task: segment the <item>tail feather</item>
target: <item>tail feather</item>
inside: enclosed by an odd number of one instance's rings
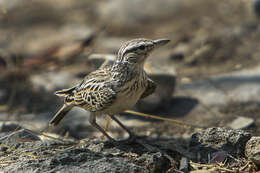
[[[69,106],[64,104],[51,120],[49,121],[49,125],[52,126],[57,126],[59,123],[72,108],[72,106]]]
[[[65,96],[72,95],[75,88],[76,87],[72,87],[72,88],[60,90],[55,92],[56,95],[59,96]]]

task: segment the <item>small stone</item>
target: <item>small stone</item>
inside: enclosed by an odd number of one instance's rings
[[[199,170],[191,171],[191,173],[218,173],[219,171],[215,168],[210,168],[212,169],[203,170]]]
[[[223,151],[217,151],[219,152],[212,153],[212,158],[209,163],[211,164],[215,164],[225,162],[223,161],[227,158],[228,154],[227,152]]]
[[[189,163],[188,158],[184,157],[182,157],[180,163],[180,165],[179,170],[186,173],[187,172],[189,171]]]
[[[253,137],[247,142],[245,150],[245,154],[248,158],[248,159],[252,161],[259,167],[260,167],[260,138],[258,135],[257,137]]]
[[[247,142],[251,137],[251,134],[241,130],[230,130],[223,128],[218,127],[220,128],[209,128],[205,130],[200,131],[193,134],[190,141],[190,151],[194,153],[198,153],[204,160],[200,160],[206,164],[209,160],[204,158],[208,158],[208,154],[212,155],[214,153],[221,151],[225,152],[233,156],[233,157],[242,156],[244,155],[245,146]]]
[[[191,83],[192,82],[191,78],[186,77],[182,77],[184,78],[181,78],[181,83],[186,84]]]
[[[3,146],[1,148],[0,146],[0,151],[4,152],[8,150],[8,148]]]
[[[146,161],[147,165],[146,165],[149,170],[149,172],[155,173],[160,172],[166,172],[170,167],[169,168],[170,162],[170,160],[165,156],[161,153],[157,152],[158,153],[145,154],[141,157],[145,157],[146,159]]]
[[[228,126],[229,127],[236,130],[239,129],[245,129],[251,126],[252,124],[253,126],[254,120],[254,119],[246,117],[237,117],[236,119],[231,122]]]
[[[176,61],[182,61],[184,59],[184,55],[181,53],[175,53],[171,55],[170,58],[171,60]]]
[[[21,126],[17,123],[13,121],[1,121],[0,124],[0,132],[10,132],[21,129]]]

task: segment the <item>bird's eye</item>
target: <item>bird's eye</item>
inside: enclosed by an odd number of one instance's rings
[[[137,57],[130,57],[129,56],[128,61],[132,63],[136,63],[138,61]]]
[[[145,48],[144,44],[143,46],[142,44],[139,48],[139,49],[144,50]]]

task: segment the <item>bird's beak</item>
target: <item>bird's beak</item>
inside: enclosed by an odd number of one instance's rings
[[[159,47],[164,45],[168,43],[170,40],[168,39],[160,39],[152,41],[154,42],[155,47]]]

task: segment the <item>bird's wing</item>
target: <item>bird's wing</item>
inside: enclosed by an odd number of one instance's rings
[[[141,99],[145,98],[154,93],[157,87],[156,83],[152,80],[149,78],[148,80],[148,84],[145,91],[144,92],[141,96],[140,99]]]
[[[114,101],[116,98],[116,93],[113,89],[113,86],[109,80],[111,78],[109,69],[100,69],[102,70],[98,70],[91,73],[78,85],[74,91],[74,102],[76,105],[83,106],[88,110],[92,112],[101,111],[105,109],[111,105]]]

